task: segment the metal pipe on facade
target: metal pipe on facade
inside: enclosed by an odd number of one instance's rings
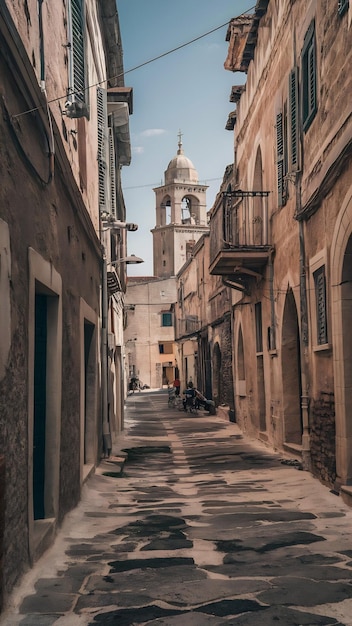
[[[270,301],[270,312],[271,316],[270,323],[270,335],[268,339],[269,346],[269,350],[276,350],[276,336],[275,313],[275,308],[274,285],[273,258],[273,251],[270,252],[268,265],[269,271],[269,279]]]
[[[308,321],[307,298],[306,271],[305,246],[304,235],[304,223],[301,219],[298,221],[299,227],[299,254],[300,276],[300,320],[301,324],[299,336],[300,336],[300,358],[301,380],[301,411],[303,431],[302,436],[302,461],[304,469],[310,471],[311,467],[310,434],[309,411],[309,398],[308,391],[309,387],[308,376],[308,365],[307,361],[308,357]],[[301,207],[301,175],[297,172],[296,187],[296,211],[298,215]]]
[[[301,412],[303,432],[302,435],[302,463],[305,470],[311,471],[310,431],[309,412],[309,397],[308,392],[309,388],[308,365],[308,319],[307,296],[306,273],[305,243],[304,236],[304,221],[298,218],[299,230],[299,265],[300,305],[300,325],[299,334],[300,356],[301,394]],[[300,215],[302,200],[302,189],[301,189],[303,165],[304,165],[303,136],[301,117],[298,115],[298,126],[297,131],[299,140],[297,150],[299,156],[298,161],[301,167],[294,172],[294,181],[296,197],[296,216]],[[295,24],[292,24],[293,30],[293,54],[295,60],[297,56]]]
[[[102,398],[102,423],[103,445],[104,456],[109,457],[112,449],[112,441],[108,413],[108,369],[107,365],[108,359],[108,304],[107,275],[107,262],[105,248],[103,248],[102,261],[102,317],[101,340],[101,376]]]

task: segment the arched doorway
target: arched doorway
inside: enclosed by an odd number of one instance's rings
[[[300,348],[299,329],[297,309],[292,289],[289,289],[286,295],[284,310],[282,330],[282,371],[284,439],[285,443],[292,444],[301,445],[302,441],[303,426],[301,408],[301,381],[300,358]]]
[[[331,247],[331,293],[332,315],[332,336],[334,359],[334,379],[336,442],[336,487],[352,484],[352,422],[351,413],[352,401],[351,392],[352,348],[350,336],[350,331],[352,308],[352,260],[351,256],[352,252],[352,187],[336,220],[336,225]]]
[[[351,374],[352,370],[352,346],[351,331],[352,309],[352,235],[350,235],[346,247],[344,254],[341,278],[341,306],[342,324],[343,350],[343,379],[341,383],[344,390],[344,405],[346,420],[346,439],[350,442],[348,446],[349,454],[349,460],[346,465],[350,467],[352,455],[352,393],[351,395],[352,378]],[[345,482],[351,483],[352,476]]]

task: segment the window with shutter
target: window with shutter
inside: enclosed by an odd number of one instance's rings
[[[88,93],[86,89],[86,69],[84,15],[84,0],[68,0],[68,35],[69,45],[68,49],[69,69],[68,104],[66,107],[66,112],[69,117],[77,118],[85,116],[88,117]]]
[[[339,0],[338,3],[338,14],[341,16],[346,12],[349,7],[349,0]]]
[[[317,94],[316,61],[315,30],[315,24],[313,22],[307,32],[302,52],[301,62],[302,64],[302,115],[303,129],[307,131],[316,114],[317,108]]]
[[[114,217],[116,217],[116,174],[115,153],[114,144],[113,129],[109,126],[109,169],[110,191],[110,201],[111,205],[110,210]]]
[[[283,143],[283,131],[282,114],[281,112],[276,115],[276,128],[277,150],[277,179],[278,201],[278,205],[280,208],[283,204],[283,192],[284,174]]]
[[[106,91],[98,86],[97,91],[97,130],[98,134],[97,138],[98,142],[98,178],[99,208],[101,212],[109,210],[107,199],[107,116],[106,95]]]
[[[315,288],[316,310],[317,338],[317,345],[324,345],[328,343],[327,319],[326,298],[326,284],[325,267],[324,265],[317,269],[313,274]]]
[[[163,312],[161,315],[161,326],[164,327],[171,327],[172,325],[172,313],[167,312]]]
[[[293,68],[289,76],[289,135],[290,139],[289,158],[289,171],[292,172],[299,170],[299,136],[298,103],[298,68]]]
[[[72,36],[73,58],[73,89],[75,98],[81,102],[85,102],[85,68],[84,39],[83,16],[83,5],[82,0],[71,0],[72,20]]]
[[[277,180],[278,202],[278,206],[281,207],[285,205],[287,201],[287,183],[286,179],[287,169],[287,107],[285,102],[283,111],[278,113],[276,117],[276,130],[277,152]]]

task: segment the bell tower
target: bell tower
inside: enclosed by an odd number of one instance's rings
[[[153,251],[154,275],[163,278],[175,276],[184,263],[191,257],[193,248],[198,239],[209,230],[207,223],[206,200],[206,185],[199,185],[198,174],[192,162],[184,155],[181,130],[178,135],[178,148],[176,156],[171,160],[164,174],[164,185],[153,189],[156,197],[156,226],[152,229],[153,241]]]

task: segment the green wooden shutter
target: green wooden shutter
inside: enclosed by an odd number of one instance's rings
[[[299,167],[299,130],[298,107],[298,68],[293,68],[289,76],[289,127],[290,139],[289,162],[289,168],[290,172],[298,171]]]
[[[349,0],[339,0],[338,3],[338,14],[341,16],[346,12],[349,7]]]
[[[315,116],[317,109],[317,87],[316,64],[315,28],[314,22],[313,21],[307,32],[304,45],[302,52],[302,114],[303,128],[306,132]]]
[[[277,180],[278,202],[278,206],[281,207],[283,206],[284,187],[284,151],[283,128],[283,116],[281,111],[276,117],[276,130],[277,152]]]

